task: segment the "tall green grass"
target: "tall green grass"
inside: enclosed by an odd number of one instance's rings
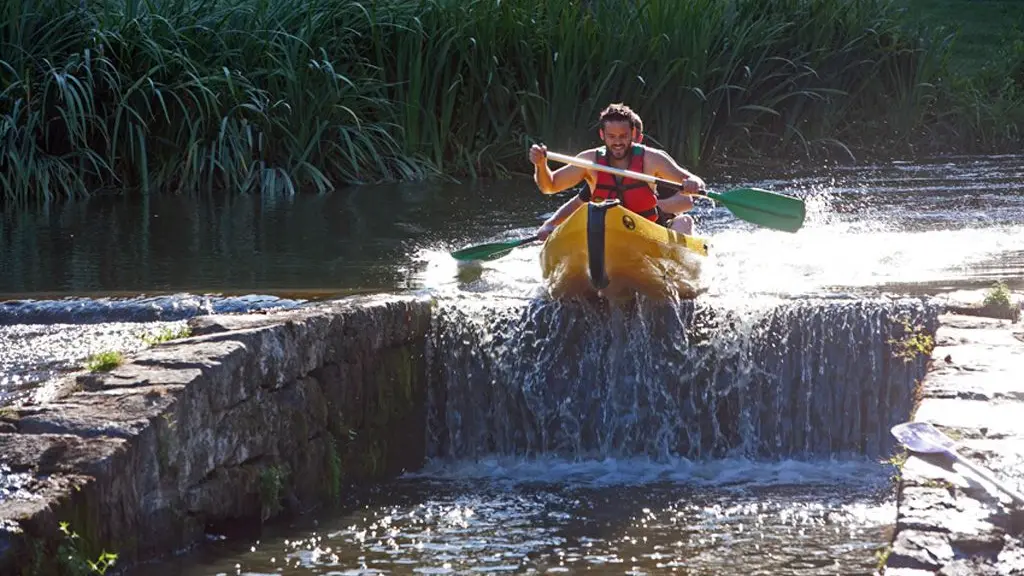
[[[526,146],[540,140],[557,149],[572,150],[594,144],[596,114],[611,101],[627,101],[643,114],[649,138],[692,167],[725,155],[850,153],[884,135],[892,145],[924,138],[966,147],[996,148],[1021,142],[1020,132],[1006,125],[1024,109],[1017,80],[1007,80],[996,95],[947,79],[948,41],[912,29],[888,0],[261,0],[7,0],[0,38],[0,180],[5,204],[85,195],[106,188],[133,192],[289,194],[304,190],[322,191],[350,183],[418,179],[435,174],[501,176],[526,167]]]
[[[297,3],[261,0],[137,0],[93,2],[84,11],[77,0],[10,0],[0,57],[0,179],[7,202],[79,196],[104,187],[195,193],[222,190],[236,192],[293,193],[300,189],[327,190],[341,183],[423,177],[430,165],[404,154],[392,104],[373,64],[355,51],[359,33],[348,25],[367,20],[362,6],[345,1]]]

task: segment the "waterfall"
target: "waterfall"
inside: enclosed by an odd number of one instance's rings
[[[645,455],[658,461],[680,456],[695,459],[740,455],[753,458],[808,458],[885,455],[894,445],[887,429],[910,415],[915,387],[924,375],[928,356],[903,345],[936,332],[938,309],[917,298],[793,300],[758,310],[730,310],[706,303],[653,304],[639,299],[619,309],[592,304],[538,300],[481,303],[440,301],[433,322],[428,350],[430,373],[427,452],[435,459],[473,459],[493,455],[532,457],[547,455],[581,459]]]

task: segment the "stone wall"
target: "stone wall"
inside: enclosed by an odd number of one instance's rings
[[[78,545],[83,557],[95,559],[101,550],[117,551],[119,566],[181,549],[198,541],[209,527],[237,520],[263,521],[285,511],[303,512],[324,502],[338,501],[346,487],[391,476],[420,466],[424,457],[425,346],[431,303],[426,299],[392,296],[353,298],[285,312],[241,316],[211,316],[192,321],[193,337],[165,343],[143,352],[108,373],[81,375],[64,381],[66,393],[54,401],[0,411],[0,574],[53,573],[62,522],[79,535]]]
[[[957,452],[989,470],[1002,482],[1019,492],[1024,491],[1024,329],[1010,321],[954,314],[942,315],[928,374],[922,383],[914,420],[931,423],[958,442]],[[990,483],[945,455],[913,454],[907,458],[900,471],[896,524],[893,542],[884,559],[884,573],[888,576],[916,576],[930,574],[997,575],[1024,574],[1024,509]]]

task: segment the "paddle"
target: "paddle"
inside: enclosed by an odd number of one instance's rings
[[[954,450],[956,442],[927,422],[910,422],[897,425],[891,428],[891,433],[899,442],[912,451],[922,453],[942,453],[950,456],[1008,494],[1019,504],[1024,504],[1024,496],[1003,483],[994,478],[990,472],[966,459]]]
[[[694,194],[708,197],[729,209],[736,217],[764,227],[789,232],[796,232],[802,227],[805,217],[805,204],[802,199],[756,188],[736,188],[723,193],[705,192]],[[682,192],[682,185],[650,175],[598,164],[594,162],[549,151],[547,157],[560,162],[590,169],[619,175],[655,184],[660,188],[664,187]]]
[[[492,260],[502,257],[515,248],[534,241],[539,240],[538,236],[534,236],[527,238],[471,246],[451,253],[451,255],[454,259],[462,261],[471,261]]]

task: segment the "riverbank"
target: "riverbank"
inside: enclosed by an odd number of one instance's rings
[[[475,3],[379,1],[371,9],[341,0],[316,0],[297,6],[290,0],[233,4],[168,2],[140,12],[135,2],[53,1],[27,4],[11,20],[13,42],[1,54],[9,86],[0,113],[11,119],[12,131],[0,146],[0,156],[10,158],[0,176],[5,185],[0,205],[85,196],[102,191],[137,193],[260,193],[273,198],[379,181],[415,181],[435,176],[501,176],[529,171],[525,149],[536,140],[566,151],[592,145],[597,114],[612,101],[631,103],[644,118],[647,138],[693,170],[736,157],[832,158],[846,162],[868,154],[985,153],[1020,150],[1024,103],[1014,79],[1024,62],[1016,51],[990,53],[991,79],[971,83],[945,66],[949,47],[940,31],[925,28],[889,0],[780,2],[753,0],[643,3],[524,0]],[[37,29],[60,31],[31,43]]]

